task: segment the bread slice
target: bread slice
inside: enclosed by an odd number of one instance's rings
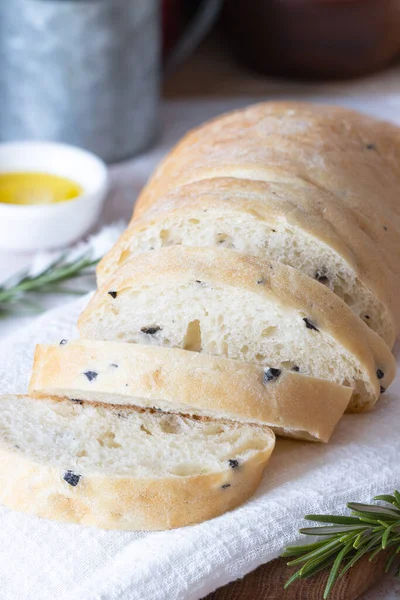
[[[326,287],[296,270],[279,263],[268,262],[230,250],[211,247],[196,248],[174,246],[160,250],[141,254],[118,269],[106,284],[99,289],[79,319],[78,326],[82,338],[134,342],[202,351],[280,369],[299,367],[300,373],[354,387],[354,392],[350,404],[351,410],[366,410],[373,406],[383,388],[387,388],[394,376],[395,362],[390,350],[381,338],[352,313],[345,303]]]
[[[266,369],[256,365],[184,350],[134,344],[88,340],[75,340],[59,345],[37,345],[29,391],[34,396],[56,396],[116,405],[131,405],[180,413],[269,425],[277,434],[300,439],[327,442],[350,400],[352,389],[287,370]]]
[[[13,509],[43,517],[109,529],[168,529],[200,522],[217,516],[234,508],[249,498],[258,487],[265,466],[274,447],[274,434],[268,428],[260,426],[191,419],[162,413],[75,403],[69,400],[43,399],[39,401],[28,396],[0,396],[0,502]]]
[[[98,284],[102,285],[118,267],[140,253],[171,245],[228,247],[242,253],[282,262],[300,270],[330,288],[346,302],[354,313],[361,318],[392,347],[396,337],[396,315],[400,309],[396,279],[377,254],[370,238],[362,232],[348,211],[340,211],[324,192],[311,186],[299,186],[240,180],[233,178],[217,178],[200,181],[178,188],[169,194],[160,197],[141,218],[134,221],[100,263],[97,270]]]

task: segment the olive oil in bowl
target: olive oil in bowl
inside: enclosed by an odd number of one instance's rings
[[[83,188],[77,183],[69,179],[59,176],[47,173],[26,171],[28,172],[12,172],[0,173],[0,203],[22,205],[50,204],[64,202],[75,199],[83,193]]]

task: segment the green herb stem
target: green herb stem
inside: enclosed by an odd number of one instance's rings
[[[31,275],[26,271],[19,274],[19,276],[14,276],[9,280],[0,286],[0,313],[7,313],[14,305],[21,304],[28,308],[30,306],[36,309],[40,308],[32,296],[39,294],[43,295],[48,293],[59,294],[83,294],[84,290],[71,289],[65,286],[65,282],[73,280],[93,273],[98,260],[93,260],[90,255],[86,254],[70,261],[67,256],[63,255],[53,261],[41,272],[35,275]]]

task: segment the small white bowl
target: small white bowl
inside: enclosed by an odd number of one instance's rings
[[[13,142],[0,144],[0,173],[11,172],[42,172],[57,175],[71,179],[83,188],[82,194],[75,199],[52,204],[19,205],[0,203],[0,248],[19,250],[31,250],[57,248],[67,245],[84,235],[96,221],[99,216],[103,202],[108,190],[108,174],[106,164],[93,154],[79,148],[63,144],[42,142]]]

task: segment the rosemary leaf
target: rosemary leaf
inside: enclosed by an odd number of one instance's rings
[[[300,571],[301,570],[299,570],[292,575],[284,585],[284,589],[287,589],[292,583],[300,578],[301,578]]]
[[[394,551],[390,556],[386,564],[385,569],[385,573],[388,573],[390,570],[397,555],[396,551],[395,553]]]
[[[387,527],[382,537],[382,541],[381,545],[382,549],[385,549],[388,543],[390,535],[392,532],[396,527],[396,522]]]
[[[319,536],[326,535],[330,535],[338,533],[345,533],[349,531],[349,528],[345,526],[339,526],[333,525],[335,526],[320,527],[316,527],[304,528],[300,529],[300,533],[308,535],[315,535]],[[351,530],[358,531],[370,528],[368,525],[360,524],[356,526],[351,526]]]
[[[293,546],[285,548],[285,549],[281,555],[283,557],[288,557],[297,555],[305,552],[309,552],[321,546],[325,545],[326,541],[322,540],[314,543],[305,545]]]
[[[373,500],[379,500],[387,502],[391,504],[395,504],[396,503],[396,499],[394,495],[378,495],[373,498]]]
[[[400,519],[400,510],[389,508],[377,506],[373,506],[365,504],[355,503],[350,502],[347,506],[355,513],[359,515],[378,519],[382,516],[388,517],[392,517],[396,519]]]
[[[353,546],[351,542],[348,542],[339,553],[336,558],[331,569],[326,586],[323,598],[326,600],[328,597],[336,580],[339,569],[345,556],[352,550]]]
[[[353,517],[344,516],[310,515],[306,515],[304,518],[308,520],[325,523],[341,524],[345,525],[350,524],[354,524],[358,525],[360,523],[359,518]]]

